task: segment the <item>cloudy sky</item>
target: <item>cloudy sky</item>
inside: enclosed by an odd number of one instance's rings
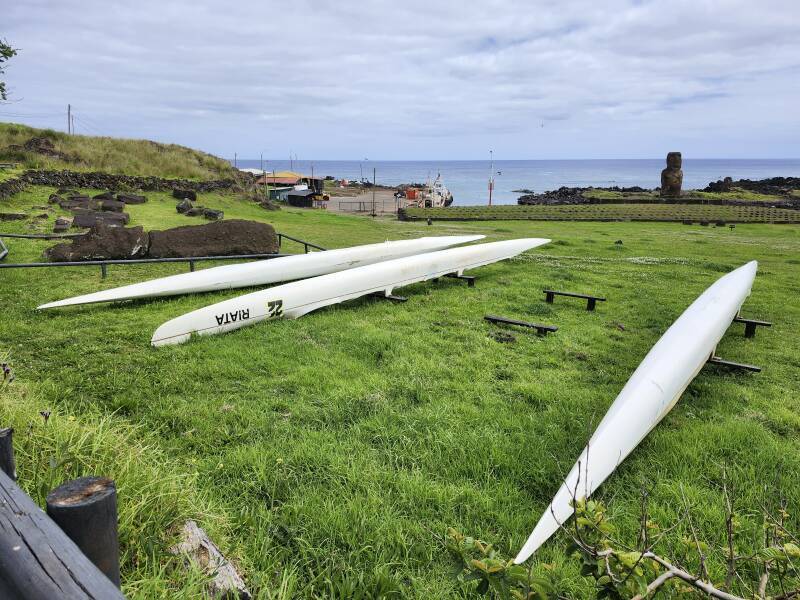
[[[693,157],[800,157],[800,0],[488,0],[478,3],[446,0],[206,2],[195,0],[29,0],[5,1],[0,34],[21,51],[9,64],[5,77],[14,101],[0,106],[0,120],[66,129],[66,103],[74,105],[77,133],[146,138],[189,145],[224,156],[285,158],[291,152],[303,159],[484,159],[490,147],[499,158],[657,158],[674,149]]]

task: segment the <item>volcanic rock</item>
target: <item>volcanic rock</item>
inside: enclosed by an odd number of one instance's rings
[[[120,227],[128,223],[130,216],[126,213],[120,213],[99,211],[79,209],[74,210],[75,215],[73,221],[73,227],[80,228],[91,228],[101,222],[107,225]]]
[[[27,218],[27,215],[23,213],[0,213],[0,221],[4,221],[23,220]]]
[[[224,213],[222,210],[210,209],[203,209],[203,217],[208,220],[217,221],[224,219]]]
[[[277,253],[279,248],[277,235],[271,225],[252,221],[240,220],[227,220],[196,226],[185,226],[163,231],[150,231],[150,248],[148,256],[154,258],[232,255],[243,254],[258,254]]]
[[[129,228],[119,227],[114,227],[102,222],[98,222],[85,234],[74,239],[68,243],[58,244],[46,250],[44,254],[45,258],[53,262],[60,262],[90,260],[125,259],[143,258],[147,253],[149,237],[141,226]]]
[[[103,200],[114,200],[115,198],[115,193],[111,191],[107,191],[101,193],[94,196],[93,197],[94,199]]]
[[[144,195],[140,195],[129,193],[118,193],[116,199],[121,202],[128,204],[143,204],[148,200]]]
[[[100,204],[100,209],[103,211],[112,212],[116,212],[120,213],[124,211],[125,203],[117,200],[111,199],[104,199]]]
[[[174,189],[172,192],[172,196],[177,199],[187,199],[193,201],[197,201],[197,196],[196,192],[192,190],[180,189]]]
[[[191,201],[185,199],[176,205],[177,212],[181,214],[185,214],[189,212],[193,207]]]
[[[72,225],[73,219],[66,217],[57,217],[55,222],[53,231],[57,233],[64,232],[68,231]]]

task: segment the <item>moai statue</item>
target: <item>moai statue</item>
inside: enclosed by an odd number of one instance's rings
[[[681,152],[668,152],[666,160],[668,167],[661,172],[661,190],[660,195],[663,197],[680,197],[683,175],[681,168],[682,164]]]

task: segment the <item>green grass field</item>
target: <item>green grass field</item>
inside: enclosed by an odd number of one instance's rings
[[[457,221],[514,220],[562,221],[649,221],[664,222],[689,220],[696,222],[701,220],[740,223],[754,222],[775,223],[800,223],[800,211],[790,209],[755,206],[705,205],[699,204],[667,204],[655,203],[627,204],[546,205],[455,206],[444,208],[405,208],[407,218],[411,220],[424,220],[428,219]]]
[[[67,169],[75,171],[100,171],[118,174],[206,180],[230,177],[237,172],[227,161],[203,152],[174,144],[163,144],[150,141],[78,135],[70,135],[50,129],[39,129],[12,123],[0,123],[0,162],[18,162],[23,168],[42,169]],[[67,161],[30,152],[11,152],[6,149],[10,145],[22,145],[33,137],[44,137],[51,140],[56,150],[68,155],[71,159]]]
[[[699,536],[710,544],[709,565],[715,581],[723,577],[724,516],[720,482],[725,468],[743,532],[738,548],[743,554],[756,547],[762,503],[773,508],[780,494],[789,501],[789,529],[800,532],[797,508],[800,503],[800,289],[800,227],[742,223],[734,229],[689,227],[674,223],[506,221],[502,222],[400,222],[292,209],[270,212],[225,196],[205,195],[200,203],[225,210],[226,219],[241,217],[272,222],[278,230],[331,248],[426,235],[484,233],[489,241],[525,236],[552,237],[553,243],[512,260],[475,270],[476,288],[449,279],[402,288],[405,305],[367,298],[313,312],[295,321],[275,321],[173,347],[152,349],[149,336],[160,323],[194,309],[242,293],[237,291],[36,313],[33,308],[43,302],[182,271],[186,266],[112,267],[104,281],[95,267],[0,271],[0,354],[12,364],[17,380],[0,389],[0,425],[14,425],[21,483],[40,502],[47,488],[71,477],[93,473],[114,476],[119,485],[124,591],[132,598],[193,598],[201,582],[197,574],[187,577],[166,551],[183,519],[196,517],[241,568],[251,589],[260,598],[335,597],[474,598],[474,586],[455,583],[443,539],[448,526],[495,544],[504,557],[516,554],[596,424],[648,350],[693,299],[722,274],[754,258],[761,267],[743,314],[776,322],[747,340],[734,324],[717,351],[723,357],[764,366],[763,374],[735,374],[711,366],[703,370],[674,409],[599,490],[624,538],[636,539],[640,490],[649,490],[651,518],[666,527],[677,519],[685,492]],[[593,598],[591,583],[579,575],[579,562],[564,554],[567,540],[559,533],[534,556],[534,571],[551,577],[565,598]],[[173,199],[150,193],[151,202],[130,208],[133,223],[153,229],[198,222],[176,214]],[[482,320],[488,312],[560,326],[557,333],[543,337],[516,330],[513,343],[496,341],[497,328]],[[594,313],[585,312],[583,302],[561,298],[547,305],[541,290],[546,287],[607,296]],[[51,189],[33,188],[2,205],[3,210],[37,213]],[[38,261],[48,242],[8,239],[10,262]],[[49,231],[52,217],[2,224],[3,232]],[[669,533],[662,552],[675,556],[685,551],[686,525]],[[47,424],[37,413],[54,411]]]

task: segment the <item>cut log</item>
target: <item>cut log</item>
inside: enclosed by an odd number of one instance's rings
[[[123,599],[123,595],[114,585],[81,551],[77,546],[4,472],[0,471],[0,598],[11,598],[27,600],[50,600],[56,598],[66,598],[78,600],[96,600]]]
[[[94,564],[119,588],[120,582],[116,490],[114,482],[106,477],[83,477],[65,483],[51,491],[46,498],[47,513]]]
[[[238,598],[242,600],[248,600],[252,597],[243,580],[231,563],[224,557],[216,545],[208,537],[204,530],[199,527],[196,522],[189,520],[184,525],[181,542],[169,550],[175,555],[184,556],[188,564],[193,564],[211,577],[208,586],[208,592],[214,598]]]

